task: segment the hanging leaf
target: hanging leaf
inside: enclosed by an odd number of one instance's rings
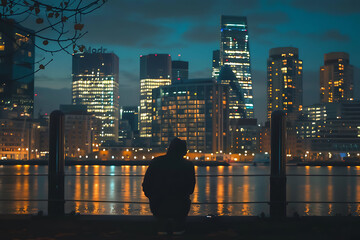
[[[62,22],[66,22],[68,18],[69,17],[63,16],[61,19]]]
[[[53,18],[54,14],[53,12],[52,12],[48,14],[48,18]]]
[[[37,18],[36,21],[37,24],[42,24],[44,22],[43,18]]]
[[[8,3],[7,0],[1,0],[1,6],[5,7]]]
[[[40,8],[39,7],[35,7],[35,13],[37,16],[40,12]]]
[[[74,25],[74,29],[77,30],[81,31],[83,29],[84,25],[85,24],[82,24],[78,23]]]
[[[43,45],[48,45],[49,41],[48,43],[48,40],[44,40],[43,43]]]
[[[45,69],[45,67],[42,63],[40,66],[39,64],[39,69]]]
[[[57,11],[55,14],[55,18],[58,18],[59,17],[59,13]]]
[[[80,52],[84,52],[85,46],[83,45],[79,46],[78,48]]]

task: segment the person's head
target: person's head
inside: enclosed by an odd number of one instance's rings
[[[186,155],[187,151],[186,141],[180,139],[176,137],[170,142],[170,144],[167,151],[167,155],[177,156],[181,158]]]

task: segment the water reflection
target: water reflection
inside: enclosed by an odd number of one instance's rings
[[[137,204],[149,202],[142,192],[141,183],[146,170],[146,166],[78,166],[66,167],[66,175],[73,175],[65,177],[65,198],[79,201],[66,201],[66,212],[74,211],[83,214],[113,214],[136,215],[151,215],[148,204]],[[197,182],[192,199],[191,215],[204,215],[208,214],[223,215],[259,215],[263,212],[268,215],[269,208],[267,204],[239,203],[244,202],[269,201],[269,177],[265,176],[250,177],[228,176],[235,174],[243,175],[262,174],[269,174],[269,168],[265,166],[232,166],[230,167],[195,167],[196,174],[204,177],[197,177]],[[317,176],[307,177],[288,177],[288,184],[287,193],[289,201],[322,201],[326,202],[341,201],[360,201],[360,177],[321,177]],[[13,177],[0,177],[0,190],[2,199],[47,199],[47,176],[17,176]],[[347,204],[327,203],[323,204],[311,203],[303,203],[297,204],[289,203],[288,208],[288,216],[296,212],[301,215],[329,215],[346,214],[360,215],[360,204]],[[6,201],[0,201],[0,213],[33,214],[41,210],[46,212],[48,202]],[[287,170],[288,174],[360,174],[360,168],[352,167],[343,168],[329,167],[289,167]],[[47,174],[47,166],[28,166],[17,165],[0,167],[0,174]],[[226,176],[211,177],[211,175],[224,175]],[[81,174],[86,176],[76,176]]]

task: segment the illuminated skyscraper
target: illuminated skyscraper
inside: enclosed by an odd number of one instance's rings
[[[150,138],[152,134],[151,128],[152,118],[152,89],[162,86],[171,84],[171,56],[168,54],[150,54],[148,55],[140,56],[140,137],[145,137]]]
[[[247,20],[246,17],[234,16],[221,16],[221,35],[220,58],[220,66],[229,65],[234,73],[240,87],[238,90],[232,89],[229,91],[238,91],[243,96],[241,102],[236,102],[235,104],[237,108],[242,109],[242,111],[238,111],[236,115],[229,118],[254,118],[252,82],[251,78],[250,57]]]
[[[342,52],[333,52],[324,55],[324,65],[320,69],[320,96],[321,102],[339,102],[345,100],[353,100],[354,88],[353,83],[354,79],[354,73],[353,66],[349,62],[349,54]]]
[[[187,80],[189,77],[189,63],[190,62],[177,60],[178,61],[172,61],[172,84],[175,84],[180,83]]]
[[[34,32],[17,24],[8,22],[1,20],[0,23],[0,110],[10,111],[14,113],[18,116],[33,117],[34,101]]]
[[[223,152],[227,151],[229,122],[228,117],[228,96],[229,86],[216,83],[211,79],[192,79],[179,84],[168,86],[163,86],[153,90],[153,98],[152,145],[165,149],[173,138],[177,137],[187,141],[188,148],[191,152],[195,152],[199,151],[207,153]]]
[[[83,53],[73,55],[73,68],[72,99],[72,103],[76,105],[86,105],[88,113],[93,113],[96,117],[101,120],[100,140],[102,143],[108,140],[111,141],[117,141],[118,137],[119,105],[119,57],[113,53],[108,53],[98,52],[96,53]]]
[[[273,111],[278,110],[283,110],[287,115],[290,120],[296,120],[299,116],[303,103],[302,65],[302,60],[299,59],[298,49],[293,47],[282,47],[270,49],[268,62],[267,63],[267,102],[268,118],[270,118]]]
[[[219,76],[220,68],[220,50],[214,50],[213,52],[212,69],[212,79],[217,80],[218,76]]]

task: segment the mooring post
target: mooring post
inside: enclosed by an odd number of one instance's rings
[[[65,154],[65,140],[64,135],[65,119],[64,115],[61,111],[57,110],[51,113],[50,118],[49,153],[48,174],[48,216],[61,216],[65,214],[65,210],[64,207],[65,203],[64,198],[64,176]]]
[[[274,111],[271,116],[271,123],[270,121],[271,129],[271,164],[270,187],[270,217],[286,217],[286,117],[284,111]]]

